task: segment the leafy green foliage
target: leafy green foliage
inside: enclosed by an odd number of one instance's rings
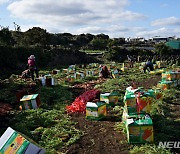
[[[52,87],[42,87],[39,93],[41,96],[41,100],[43,104],[44,109],[45,108],[49,108],[47,109],[52,108],[59,109],[64,108],[65,104],[66,104],[72,100],[72,96],[71,92],[67,91],[69,90],[59,85],[58,86]]]
[[[178,121],[179,117],[179,115],[172,113],[176,111],[175,108],[173,105],[179,98],[180,91],[177,89],[171,89],[163,92],[163,99],[162,101],[158,101],[154,104],[152,109],[151,114],[153,118],[155,134],[155,142],[157,143],[160,141],[171,141],[173,135],[174,140],[176,140],[176,136],[174,136],[174,134],[178,134],[180,133],[179,126],[180,122]],[[174,107],[174,110],[171,109],[173,109]]]
[[[21,39],[22,45],[46,45],[47,45],[50,39],[49,35],[46,31],[46,30],[43,29],[38,27],[32,27],[34,28],[30,29],[24,33],[22,40]]]
[[[122,122],[117,122],[114,127],[115,130],[118,131],[125,133],[126,133],[126,131],[125,124]]]
[[[43,147],[46,148],[47,152],[53,150],[60,150],[63,146],[67,146],[73,143],[78,139],[79,139],[82,134],[83,133],[74,128],[74,123],[70,121],[68,117],[63,114],[63,108],[60,110],[54,110],[56,109],[50,110],[41,109],[31,110],[27,110],[22,112],[16,113],[14,118],[11,119],[11,127],[20,132],[26,135],[30,138],[32,139]]]
[[[138,154],[136,153],[143,154],[170,154],[172,153],[168,150],[161,148],[159,148],[155,145],[150,144],[147,144],[139,146],[134,146],[133,149],[130,150],[130,154]]]
[[[104,50],[108,47],[107,46],[108,41],[106,39],[94,38],[90,43],[91,48],[97,50]]]
[[[0,45],[3,45],[7,46],[12,45],[14,43],[13,38],[11,32],[10,32],[8,27],[1,27],[0,32]]]
[[[160,44],[156,44],[155,47],[155,52],[159,54],[161,58],[162,55],[167,55],[171,53],[173,51],[170,49],[171,48],[167,46],[163,43],[158,43]]]

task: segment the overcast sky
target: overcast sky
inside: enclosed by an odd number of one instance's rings
[[[40,27],[46,30],[51,33],[62,33],[66,32],[74,34],[80,34],[85,33],[98,34],[103,33],[108,35],[112,38],[117,37],[141,37],[150,38],[155,36],[159,36],[163,37],[172,36],[180,37],[180,0],[0,0],[0,25],[4,27],[9,27],[9,29],[14,30],[14,22],[20,26],[22,31],[25,31],[33,27]]]

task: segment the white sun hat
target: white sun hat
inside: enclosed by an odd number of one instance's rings
[[[35,57],[36,56],[32,55],[28,58],[33,59],[35,59]]]

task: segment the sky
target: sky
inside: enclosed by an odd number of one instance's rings
[[[0,27],[9,27],[10,30],[15,30],[14,22],[15,23],[20,26],[22,32],[26,31],[34,27],[39,27],[45,29],[50,33],[70,33],[75,35],[80,34],[84,34],[88,33],[96,35],[102,33],[108,35],[112,38],[116,38],[123,37],[128,38],[143,37],[148,39],[156,36],[165,37],[172,37],[170,36],[180,37],[180,0],[0,0]]]

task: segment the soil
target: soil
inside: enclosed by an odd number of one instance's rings
[[[162,78],[161,75],[155,75],[150,78],[145,79],[138,83],[137,84],[138,87],[143,87],[144,89],[148,89],[152,87],[157,85],[157,84],[161,79]]]
[[[6,103],[0,102],[0,116],[4,116],[8,114],[12,109],[12,106],[10,104]]]
[[[106,154],[113,153],[113,154],[117,153],[121,153],[124,154],[129,153],[128,150],[129,149],[128,144],[122,144],[121,141],[122,143],[125,139],[126,138],[124,134],[121,133],[114,130],[114,123],[116,122],[110,121],[96,121],[86,120],[84,114],[73,114],[72,116],[72,120],[76,122],[77,122],[76,127],[78,129],[84,132],[86,134],[75,144],[71,145],[67,151],[65,152],[68,154],[76,154],[74,153],[83,154],[101,154],[99,153]]]
[[[103,121],[94,121],[88,120],[85,118],[85,114],[83,114],[75,113],[71,114],[72,120],[75,122],[77,122],[76,127],[79,130],[83,131],[85,135],[81,137],[79,141],[78,141],[74,144],[70,146],[66,149],[66,153],[69,154],[111,154],[109,153],[116,154],[120,154],[118,153],[124,154],[129,153],[130,145],[126,143],[126,134],[125,134],[121,132],[117,132],[114,128],[115,122],[121,122],[121,119],[116,119],[111,115],[109,115],[111,109],[108,108],[108,116],[112,118],[108,118]],[[150,79],[145,79],[140,83],[137,84],[137,86],[141,86],[145,88],[150,88],[153,86],[157,85],[157,83],[161,80],[161,76],[154,76]],[[89,87],[86,87],[88,90],[90,86],[92,89],[94,85],[94,84],[88,83]],[[83,86],[84,85],[77,85],[74,87],[81,87],[81,91]],[[103,82],[105,81],[100,81]]]

